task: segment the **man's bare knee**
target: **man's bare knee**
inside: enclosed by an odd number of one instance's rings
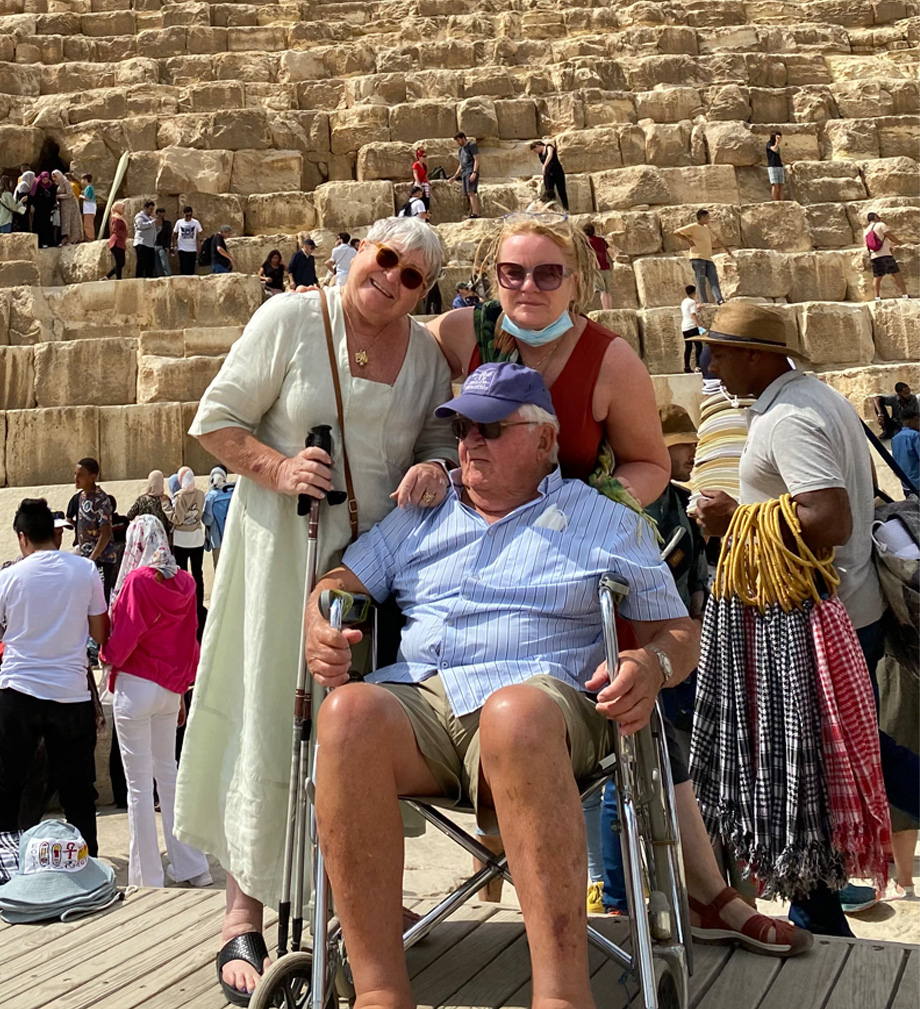
[[[351,683],[335,689],[323,700],[318,719],[318,738],[320,742],[340,747],[354,744],[375,746],[394,726],[402,711],[401,707],[388,691],[371,684]]]
[[[528,760],[541,753],[549,754],[553,752],[552,742],[558,742],[565,748],[566,726],[561,709],[547,693],[533,686],[521,684],[501,688],[489,696],[483,707],[480,718],[480,747],[484,757],[507,752],[526,756]]]

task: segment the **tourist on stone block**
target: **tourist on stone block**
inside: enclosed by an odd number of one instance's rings
[[[168,277],[172,275],[169,255],[172,242],[173,226],[171,221],[166,218],[166,212],[164,208],[156,208],[156,220],[157,230],[154,249],[155,253],[155,276],[160,277]]]
[[[912,393],[909,385],[905,382],[896,382],[893,395],[877,395],[873,401],[881,437],[888,439],[901,429],[903,409],[910,405],[920,410],[920,401],[916,395]]]
[[[469,140],[464,133],[459,132],[453,137],[459,148],[458,153],[459,163],[456,171],[449,181],[454,183],[459,177],[462,182],[463,192],[467,199],[470,209],[469,218],[480,218],[480,203],[478,195],[478,189],[480,178],[480,158],[477,144],[473,141]]]
[[[347,282],[351,265],[357,254],[357,250],[351,246],[351,235],[346,232],[338,233],[337,239],[326,265],[329,270],[334,271],[335,279],[335,285],[341,287],[345,286]]]
[[[52,219],[53,213],[57,205],[57,187],[47,172],[43,172],[38,175],[32,186],[29,198],[29,203],[32,209],[32,231],[38,236],[38,244],[40,248],[46,248],[54,246],[54,225]]]
[[[712,258],[713,254],[713,247],[717,246],[734,258],[732,253],[724,245],[709,225],[709,211],[702,209],[696,213],[697,222],[678,229],[673,233],[688,246],[688,256],[695,278],[700,301],[709,302],[707,291],[707,283],[717,304],[722,304],[724,300],[721,292],[717,270]]]
[[[481,298],[475,293],[472,283],[468,282],[461,282],[456,285],[456,294],[452,303],[452,309],[467,308],[472,308],[479,304]]]
[[[270,251],[260,268],[258,276],[263,285],[264,292],[267,296],[271,296],[283,293],[285,286],[285,268],[280,250],[275,249]]]
[[[181,275],[196,275],[197,258],[200,251],[202,227],[199,221],[193,215],[193,208],[188,205],[183,208],[183,217],[174,224],[172,241],[178,255]]]
[[[92,174],[87,173],[81,176],[82,190],[80,194],[82,201],[82,209],[84,228],[84,236],[86,241],[95,241],[95,217],[97,210],[96,197]]]
[[[197,488],[193,471],[185,465],[178,472],[179,488],[173,499],[173,553],[179,567],[186,571],[190,569],[195,582],[199,610],[203,605],[204,596],[203,573],[203,560],[205,540],[205,531],[202,519],[205,497],[204,492]]]
[[[413,183],[422,189],[422,199],[424,200],[426,208],[430,210],[431,196],[431,190],[428,173],[427,158],[427,154],[424,148],[417,148],[415,152],[415,160],[412,165]]]
[[[885,224],[877,213],[872,212],[867,215],[867,226],[864,232],[864,240],[869,253],[873,276],[873,289],[876,302],[881,300],[881,281],[886,276],[890,276],[902,298],[909,298],[899,267],[893,254],[893,248],[903,244]]]
[[[13,191],[14,200],[26,208],[25,214],[19,215],[14,214],[12,221],[12,232],[29,232],[31,228],[31,205],[29,199],[32,187],[35,181],[35,173],[25,167]]]
[[[79,493],[76,505],[76,528],[78,549],[82,556],[87,557],[97,566],[102,577],[105,597],[107,604],[117,573],[117,553],[112,524],[114,509],[111,498],[97,482],[101,470],[98,461],[90,457],[85,457],[74,466],[74,484]]]
[[[62,172],[55,170],[51,176],[57,190],[56,195],[60,217],[60,245],[81,243],[84,239],[83,222],[78,203],[68,182]]]
[[[98,854],[95,802],[95,769],[96,719],[88,676],[86,652],[89,637],[104,644],[109,634],[109,619],[101,581],[95,565],[88,560],[57,548],[53,514],[44,499],[23,499],[13,522],[23,559],[0,573],[0,634],[4,642],[3,661],[0,667],[0,832],[14,832],[20,828],[19,813],[32,756],[43,738],[51,772],[66,819],[81,832],[93,857]]]
[[[421,186],[413,186],[409,193],[409,197],[406,203],[399,212],[399,216],[416,216],[425,221],[429,221],[429,215],[427,207],[423,198],[423,190]]]
[[[232,228],[228,225],[222,225],[217,232],[213,235],[210,243],[211,267],[212,274],[220,274],[233,272],[234,260],[227,247],[227,240],[232,233]]]
[[[136,258],[136,269],[135,276],[139,278],[152,278],[156,277],[155,264],[155,245],[158,232],[158,224],[154,213],[156,204],[151,199],[144,203],[142,208],[135,216],[133,245]]]
[[[597,260],[598,276],[595,289],[600,295],[602,309],[609,310],[613,307],[611,294],[612,286],[612,273],[611,248],[605,237],[596,235],[596,230],[594,224],[588,223],[583,226],[583,230],[594,253]]]
[[[318,280],[316,272],[315,256],[316,244],[307,233],[302,233],[299,237],[299,247],[292,257],[288,266],[289,281],[292,289],[302,286],[307,287],[318,286]]]
[[[771,133],[766,148],[766,152],[768,177],[771,189],[771,200],[780,201],[784,200],[783,190],[785,182],[785,172],[784,163],[780,151],[782,140],[782,132]]]
[[[114,265],[104,279],[110,279],[114,276],[116,280],[122,279],[122,275],[125,264],[127,237],[127,225],[124,217],[125,211],[125,204],[121,200],[113,205],[109,223],[110,231],[110,237],[108,241],[108,245],[114,261]]]
[[[559,159],[556,144],[551,141],[535,141],[529,146],[538,156],[543,167],[542,176],[542,190],[540,196],[541,202],[548,204],[558,201],[565,212],[569,210],[567,197],[565,175],[564,170]]]
[[[906,404],[901,412],[902,428],[891,439],[891,450],[893,457],[910,481],[911,485],[901,484],[905,497],[915,495],[920,485],[920,411],[915,404]]]
[[[152,515],[141,515],[132,522],[127,532],[126,547],[110,607],[111,633],[100,655],[113,696],[113,712],[127,786],[129,840],[128,884],[161,888],[165,882],[158,840],[154,802],[155,779],[163,832],[169,863],[167,874],[174,881],[205,887],[212,882],[205,854],[178,841],[173,832],[176,774],[176,731],[186,717],[184,695],[194,681],[198,659],[196,590],[192,577],[178,568],[160,521]]]
[[[13,231],[14,219],[23,217],[26,213],[25,203],[15,198],[12,178],[3,174],[0,178],[0,234],[7,234]]]
[[[692,373],[690,365],[691,354],[695,349],[696,361],[696,368],[699,369],[703,344],[699,342],[699,325],[696,313],[697,304],[696,297],[696,286],[689,285],[685,287],[685,296],[681,303],[681,326],[684,343],[684,373]]]
[[[290,767],[290,734],[279,731],[291,719],[291,684],[297,658],[306,562],[306,519],[297,515],[297,494],[321,498],[332,488],[345,490],[345,450],[357,506],[323,507],[318,569],[333,567],[354,533],[366,530],[395,506],[438,504],[448,488],[442,460],[456,461],[456,443],[446,423],[433,417],[435,407],[449,397],[450,370],[427,329],[409,314],[440,271],[443,251],[435,230],[415,218],[390,218],[373,224],[351,264],[348,284],[268,301],[257,311],[202,398],[191,432],[239,478],[226,524],[179,775],[176,830],[182,840],[216,856],[227,871],[227,911],[220,944],[236,940],[222,956],[222,980],[241,997],[256,986],[267,953],[261,934],[263,902],[277,903],[282,877],[282,848]],[[346,402],[345,445],[341,442],[322,305],[326,301],[339,382]],[[318,447],[304,448],[304,436],[317,424],[333,425],[333,459]],[[216,786],[219,780],[234,782],[229,789]]]

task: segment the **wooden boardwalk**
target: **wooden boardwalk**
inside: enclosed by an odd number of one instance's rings
[[[108,913],[70,924],[0,926],[0,1006],[4,1009],[221,1009],[225,1004],[216,985],[214,959],[224,900],[224,892],[171,888],[140,890]],[[916,1009],[920,1003],[920,947],[858,940],[818,939],[811,953],[785,962],[723,947],[696,946],[691,992],[693,1009]],[[529,1006],[529,958],[519,910],[471,902],[407,954],[418,1006],[493,1009]],[[618,968],[592,949],[592,982],[599,1009],[624,1009],[630,1004]],[[602,931],[623,944],[624,923],[601,918],[592,920]],[[274,919],[270,917],[267,937],[271,946]]]

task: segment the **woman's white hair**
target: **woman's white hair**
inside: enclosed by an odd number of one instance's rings
[[[415,217],[391,217],[376,221],[367,232],[366,241],[392,244],[401,252],[406,254],[417,251],[421,253],[426,277],[426,290],[430,288],[438,278],[441,272],[444,253],[442,242],[435,228]]]
[[[557,437],[548,461],[554,466],[558,464],[559,449],[558,442],[558,437],[560,429],[560,424],[557,417],[535,404],[528,403],[521,406],[516,412],[522,420],[543,424],[549,424],[554,428]]]

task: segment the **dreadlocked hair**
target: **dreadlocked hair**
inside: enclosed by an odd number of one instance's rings
[[[576,314],[582,314],[594,296],[598,270],[596,256],[585,234],[568,215],[556,212],[555,205],[533,203],[526,211],[509,214],[499,222],[496,227],[479,242],[474,258],[474,275],[483,278],[495,293],[498,288],[496,270],[501,246],[507,238],[521,234],[532,234],[547,237],[561,249],[568,267],[574,272],[575,292],[569,310]],[[511,352],[515,346],[513,338],[502,330],[495,336],[495,348],[502,352]]]

